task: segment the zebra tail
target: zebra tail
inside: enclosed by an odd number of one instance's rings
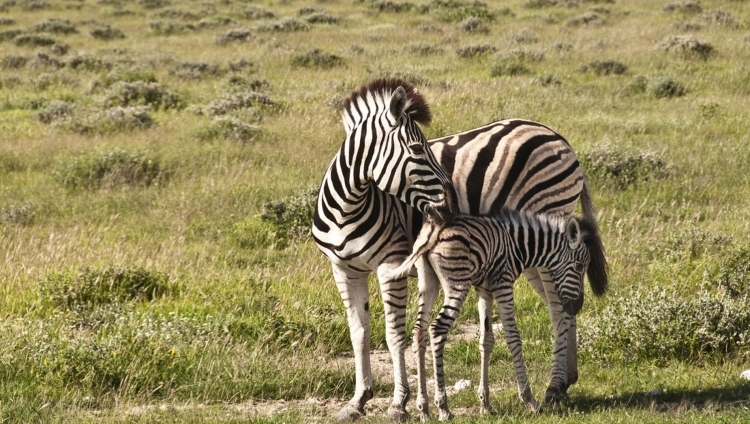
[[[414,244],[411,254],[405,259],[403,263],[393,270],[385,277],[389,280],[396,280],[405,278],[414,266],[416,262],[420,257],[434,248],[438,240],[439,226],[430,219],[426,219],[422,229]]]
[[[583,223],[586,235],[583,240],[589,251],[591,257],[589,266],[587,271],[587,275],[593,292],[596,296],[601,296],[606,293],[608,286],[608,266],[596,219],[596,210],[590,195],[588,184],[585,178],[580,198],[582,203]]]

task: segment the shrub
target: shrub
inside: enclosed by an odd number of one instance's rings
[[[32,46],[30,47],[49,46],[55,44],[56,40],[50,36],[46,34],[38,33],[40,34],[33,33],[25,34],[21,34],[16,36],[14,39],[15,44],[19,46]]]
[[[651,152],[632,153],[621,149],[613,148],[610,144],[606,143],[579,154],[579,160],[589,176],[602,178],[613,181],[616,187],[623,188],[637,181],[664,178],[669,174],[669,166],[663,158],[655,153]]]
[[[255,107],[269,107],[275,105],[267,94],[256,92],[241,92],[243,93],[232,94],[213,101],[208,106],[208,114],[214,116],[224,115],[233,111]]]
[[[458,0],[433,0],[420,10],[424,13],[429,13],[437,15],[438,19],[447,22],[458,23],[470,17],[474,17],[486,21],[493,21],[497,15],[488,9],[487,4],[479,1],[475,1],[471,2]]]
[[[227,17],[217,16],[213,16],[201,19],[198,24],[198,27],[203,28],[210,28],[222,26],[234,25],[237,23],[232,19]]]
[[[252,92],[267,92],[271,91],[271,85],[266,79],[248,79],[240,75],[231,75],[224,83],[228,90],[233,93]]]
[[[717,277],[710,278],[711,284],[716,286],[719,292],[735,299],[746,298],[750,298],[750,246],[744,245],[731,251],[727,254],[722,255]]]
[[[51,5],[45,0],[22,0],[18,2],[22,9],[29,11],[46,9]]]
[[[702,11],[702,7],[700,6],[699,2],[692,0],[688,0],[684,1],[680,1],[665,4],[662,8],[663,11],[668,12],[672,12],[677,11],[685,13],[697,13]]]
[[[104,40],[108,40],[119,39],[126,38],[123,32],[117,28],[112,27],[108,25],[92,28],[89,33],[93,37],[97,39]]]
[[[509,41],[518,44],[533,44],[538,42],[539,40],[538,36],[530,29],[525,29],[518,31],[510,32],[507,37]]]
[[[24,67],[28,61],[28,57],[16,55],[8,55],[4,57],[0,63],[0,66],[4,69],[16,69]]]
[[[219,66],[220,65],[203,62],[182,62],[174,70],[170,71],[170,74],[184,80],[195,80],[204,78],[208,76],[215,76],[221,74],[222,72]]]
[[[168,8],[159,11],[154,14],[155,17],[159,18],[174,19],[190,21],[196,21],[200,19],[199,15],[189,11]]]
[[[11,40],[24,33],[20,30],[8,30],[6,31],[0,32],[0,42]]]
[[[329,69],[334,67],[343,65],[344,61],[342,57],[329,53],[327,53],[317,48],[302,54],[294,55],[291,60],[292,66]]]
[[[305,19],[306,22],[312,24],[327,24],[334,25],[339,23],[339,19],[336,17],[326,12],[316,12],[306,16]]]
[[[242,43],[250,41],[255,38],[249,30],[242,28],[236,28],[228,31],[222,34],[216,36],[215,42],[219,45],[225,45],[234,42],[240,42]]]
[[[76,70],[99,71],[113,68],[112,64],[97,56],[86,53],[79,53],[68,58],[66,63],[68,67]]]
[[[692,298],[658,289],[645,292],[632,292],[627,296],[614,299],[592,320],[588,320],[580,325],[580,342],[581,350],[595,357],[606,361],[613,360],[629,361],[643,359],[665,362],[671,359],[697,361],[708,354],[718,358],[744,351],[750,346],[750,309],[746,307],[750,299],[746,296],[735,299],[702,291]]]
[[[0,17],[0,26],[8,26],[13,25],[17,22],[14,19],[5,17]]]
[[[651,93],[658,98],[670,98],[683,96],[686,92],[685,86],[671,78],[665,77],[660,77],[653,81],[651,85]]]
[[[407,2],[396,2],[388,0],[368,0],[368,7],[379,12],[399,13],[408,12],[414,9],[414,4]]]
[[[9,151],[2,151],[0,154],[0,174],[6,174],[8,173],[22,171],[26,169],[26,167],[17,152]]]
[[[706,254],[719,254],[724,247],[731,243],[731,238],[713,234],[695,227],[686,228],[669,233],[664,239],[660,246],[655,250],[653,260],[660,259],[669,262],[690,262],[701,258]]]
[[[149,114],[149,108],[145,106],[139,106],[119,107],[120,106],[101,111],[94,112],[73,121],[69,124],[69,128],[73,131],[82,134],[97,134],[110,133],[140,129],[146,129],[154,125],[154,121]]]
[[[260,216],[263,221],[269,222],[280,228],[291,237],[296,238],[305,238],[311,235],[312,222],[318,195],[318,189],[309,189],[299,195],[264,204],[262,212]]]
[[[74,24],[73,24],[68,20],[52,18],[45,21],[39,23],[31,27],[29,30],[31,32],[39,33],[68,34],[77,33],[77,30]]]
[[[42,298],[56,307],[63,309],[90,309],[96,306],[117,303],[151,301],[168,294],[173,290],[169,282],[168,276],[159,272],[150,271],[139,266],[111,265],[100,269],[85,267],[76,272],[52,273],[46,275],[41,282]]]
[[[619,75],[624,74],[627,70],[627,66],[620,62],[615,60],[596,60],[588,64],[581,66],[580,71],[583,72],[592,72],[598,75],[611,75],[609,74]]]
[[[253,125],[247,124],[241,120],[233,117],[220,117],[214,119],[208,128],[198,133],[198,138],[205,141],[214,140],[219,138],[223,138],[242,143],[251,141],[262,134],[260,127]]]
[[[531,70],[524,65],[525,64],[518,62],[513,61],[509,62],[503,62],[493,65],[491,69],[490,73],[492,77],[507,76],[512,76],[523,75],[531,73]]]
[[[244,249],[259,249],[263,248],[282,249],[288,245],[288,241],[286,231],[271,221],[265,220],[260,217],[253,217],[242,222],[235,224],[232,234],[232,240],[238,246]]]
[[[199,28],[195,25],[190,23],[185,23],[174,21],[167,21],[157,20],[149,22],[149,27],[154,33],[162,35],[170,35],[188,32],[197,30]]]
[[[164,7],[169,5],[171,1],[167,0],[137,0],[137,3],[143,7],[147,9],[155,9]]]
[[[253,20],[264,19],[272,19],[276,17],[273,13],[266,10],[260,6],[252,5],[248,5],[244,12],[244,18]]]
[[[117,148],[107,151],[101,151],[95,154],[82,155],[62,163],[55,172],[56,179],[63,185],[72,189],[78,189],[83,188],[87,189],[110,188],[121,186],[149,186],[165,178],[166,174],[162,168],[161,162],[158,157],[149,156],[147,152],[130,152]]]
[[[456,52],[459,57],[464,58],[470,58],[478,56],[485,55],[490,53],[494,53],[497,49],[493,46],[488,44],[474,44],[457,48]]]
[[[414,43],[406,46],[406,50],[412,54],[416,54],[420,56],[424,56],[440,54],[444,53],[444,49],[439,46],[421,43]]]
[[[286,17],[276,21],[266,24],[260,25],[258,28],[259,31],[272,32],[287,32],[308,31],[310,28],[308,24],[296,18],[290,17]]]
[[[485,24],[483,20],[473,16],[470,16],[465,19],[461,21],[457,24],[457,28],[462,31],[469,33],[489,33],[489,27]]]
[[[702,41],[691,35],[679,35],[675,36],[670,36],[665,38],[658,44],[657,48],[664,50],[670,53],[676,54],[687,59],[694,58],[707,59],[715,53],[715,49],[709,44]]]
[[[45,124],[50,124],[57,121],[66,120],[73,115],[75,108],[75,104],[68,102],[57,100],[52,100],[46,108],[38,113],[38,119]]]
[[[254,71],[254,64],[252,61],[245,59],[241,59],[236,61],[230,62],[228,65],[230,71],[235,72],[239,72],[245,70],[249,68],[250,71]]]
[[[157,82],[134,81],[136,82],[118,82],[113,84],[106,93],[104,103],[106,107],[141,105],[145,105],[150,106],[156,109],[173,109],[182,107],[182,103],[178,96],[167,89],[162,88]]]
[[[0,221],[7,225],[12,225],[25,226],[31,224],[36,214],[32,205],[26,202],[25,204],[17,205],[12,204],[3,208],[0,212]]]
[[[595,12],[587,12],[579,16],[572,18],[566,21],[566,25],[571,26],[579,26],[586,25],[584,26],[593,25],[601,25],[605,23],[605,21],[600,15]]]
[[[710,24],[724,26],[736,29],[740,27],[740,23],[736,20],[732,14],[719,9],[702,12],[700,18]]]

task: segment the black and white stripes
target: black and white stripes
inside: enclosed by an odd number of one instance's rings
[[[530,390],[522,353],[520,336],[515,321],[513,298],[513,283],[525,269],[543,267],[548,270],[556,293],[567,313],[573,317],[582,307],[583,276],[590,260],[586,239],[591,237],[591,225],[575,218],[560,218],[541,215],[535,216],[503,209],[495,216],[476,216],[460,215],[449,225],[437,225],[428,218],[414,245],[414,251],[401,266],[394,271],[392,278],[398,279],[406,275],[419,258],[424,254],[444,289],[444,304],[429,329],[433,350],[435,374],[435,402],[439,409],[441,420],[450,418],[444,381],[443,353],[447,335],[471,287],[490,295],[498,306],[507,343],[512,355],[517,378],[519,395],[532,411],[540,409]],[[494,341],[490,327],[480,342],[483,360],[480,393],[489,391],[487,378],[490,354]],[[424,363],[424,358],[418,358],[420,363]]]

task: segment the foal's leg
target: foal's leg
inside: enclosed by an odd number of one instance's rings
[[[441,279],[445,298],[443,306],[438,315],[430,326],[431,343],[433,352],[433,363],[435,375],[435,403],[439,410],[439,420],[444,421],[453,417],[448,408],[444,377],[443,354],[448,332],[459,313],[460,309],[464,302],[470,288],[468,285],[452,287],[443,279]]]
[[[493,295],[497,303],[499,312],[503,326],[503,330],[508,347],[511,353],[516,375],[519,395],[522,400],[532,412],[539,412],[539,406],[531,391],[524,361],[522,350],[522,341],[516,323],[513,299],[512,285],[508,284],[504,288],[497,284],[493,287],[501,287],[493,290]]]
[[[488,372],[491,353],[495,343],[491,319],[493,300],[491,292],[481,287],[477,287],[476,291],[478,298],[479,326],[479,347],[481,358],[481,364],[480,379],[478,389],[478,393],[482,408],[482,413],[489,414],[490,412]]]
[[[413,332],[413,348],[417,358],[417,377],[418,375],[417,407],[421,414],[421,419],[424,421],[429,418],[429,404],[427,392],[426,361],[425,363],[426,350],[429,340],[428,326],[430,321],[430,315],[433,306],[439,293],[439,280],[432,267],[429,262],[424,258],[420,258],[416,264],[419,279],[418,312]]]

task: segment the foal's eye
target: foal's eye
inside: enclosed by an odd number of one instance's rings
[[[577,272],[581,272],[584,270],[584,266],[583,263],[579,262],[577,262],[574,264],[574,268]]]
[[[415,154],[420,155],[424,153],[424,148],[421,144],[417,143],[409,144],[409,148],[413,154]]]

